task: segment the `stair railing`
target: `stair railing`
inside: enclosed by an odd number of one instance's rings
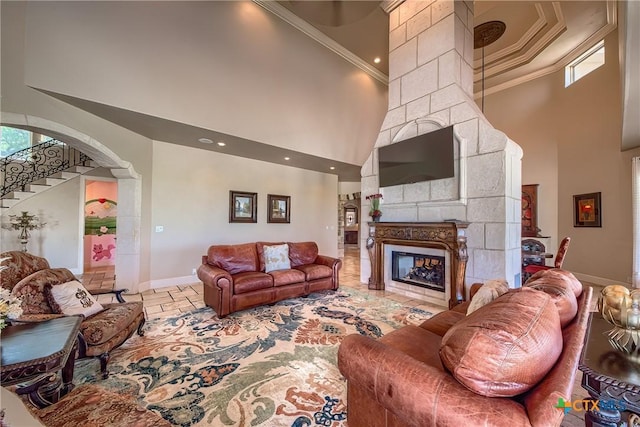
[[[53,139],[41,143],[19,151],[0,159],[0,176],[1,184],[0,197],[4,197],[14,191],[26,191],[26,186],[36,181],[53,175],[74,166],[86,166],[91,160],[87,155],[63,142]]]

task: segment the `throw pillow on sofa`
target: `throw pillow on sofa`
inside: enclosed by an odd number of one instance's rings
[[[512,397],[527,391],[537,384],[555,364],[562,350],[563,340],[558,311],[551,297],[542,291],[532,290],[526,292],[516,289],[508,292],[459,321],[443,337],[439,353],[443,366],[450,371],[456,380],[474,392],[487,397]]]
[[[553,280],[557,283],[561,282],[572,290],[577,299],[582,293],[582,283],[569,271],[557,268],[546,270],[541,270],[530,277],[525,284],[535,281],[543,277],[548,280]]]
[[[291,268],[289,256],[289,247],[286,243],[281,245],[268,246],[264,246],[265,272],[268,273],[272,271],[281,270],[286,270]]]
[[[54,285],[48,284],[44,286],[44,293],[54,313],[69,315],[81,315],[88,317],[105,309],[84,287],[80,282],[75,280],[66,283]]]
[[[509,288],[506,280],[501,279],[499,280],[489,280],[482,285],[473,297],[467,309],[467,315],[473,312],[507,292]]]
[[[578,304],[577,299],[570,286],[560,283],[556,280],[548,280],[547,277],[542,277],[534,281],[529,281],[521,288],[524,291],[533,289],[547,293],[552,299],[557,307],[562,328],[572,321],[577,313],[578,309]]]

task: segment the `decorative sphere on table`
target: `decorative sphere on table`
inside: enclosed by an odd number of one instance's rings
[[[621,285],[610,285],[603,289],[598,301],[598,310],[606,321],[612,324],[614,328],[607,332],[610,342],[614,348],[623,352],[637,357],[640,356],[640,289],[631,290]]]

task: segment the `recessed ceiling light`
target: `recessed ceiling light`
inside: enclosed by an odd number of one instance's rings
[[[290,160],[290,157],[284,157],[284,160],[288,160],[286,161]]]
[[[379,63],[381,62],[381,58],[380,57],[376,57],[375,59],[374,57],[374,63],[378,64]]]
[[[210,139],[206,138],[199,138],[198,141],[205,144],[211,144],[214,142]]]
[[[335,170],[335,167],[333,166],[330,167],[331,170]]]
[[[221,147],[226,146],[226,143],[221,141],[220,141],[216,143],[218,144],[217,145]]]

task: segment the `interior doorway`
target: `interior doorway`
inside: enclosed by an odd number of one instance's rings
[[[117,244],[116,232],[117,228],[117,213],[118,187],[116,179],[105,178],[101,179],[85,179],[84,227],[83,246],[84,253],[83,274],[102,273],[113,276],[115,272]]]

